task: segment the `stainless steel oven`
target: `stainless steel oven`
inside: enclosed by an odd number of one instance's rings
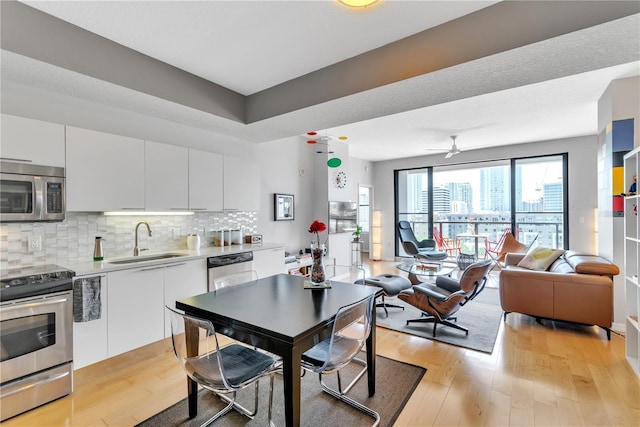
[[[67,271],[50,271],[20,277],[2,278],[0,290],[0,421],[1,421],[68,394],[73,390],[73,297],[71,287],[73,272]],[[56,266],[45,266],[49,270]]]
[[[0,222],[39,221],[62,221],[65,217],[65,173],[64,168],[9,162],[0,162]]]

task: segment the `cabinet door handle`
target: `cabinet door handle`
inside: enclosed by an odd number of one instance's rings
[[[125,210],[131,210],[140,211],[144,211],[144,208],[138,207],[123,207],[120,209]]]
[[[139,270],[140,272],[156,270],[165,268],[165,265],[161,265],[159,266],[150,267],[146,268],[143,268]]]
[[[206,208],[190,208],[191,211],[206,211]]]
[[[179,266],[186,265],[186,262],[180,262],[182,263],[178,263],[165,265],[166,268],[176,267]]]
[[[0,159],[10,161],[15,161],[22,162],[31,163],[34,161],[27,159],[12,158],[6,157],[0,157]]]

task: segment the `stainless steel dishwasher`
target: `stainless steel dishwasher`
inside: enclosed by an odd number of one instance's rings
[[[214,290],[214,283],[215,279],[231,274],[237,273],[253,269],[253,253],[250,251],[231,254],[226,254],[207,258],[208,280],[208,290],[210,291]]]

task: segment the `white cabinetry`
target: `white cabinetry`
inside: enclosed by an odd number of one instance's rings
[[[636,189],[635,194],[626,196],[624,213],[625,219],[624,277],[625,285],[626,313],[625,327],[626,331],[626,359],[638,376],[640,376],[640,330],[638,318],[640,313],[640,283],[638,277],[640,270],[640,222],[638,214],[640,199],[636,182]],[[636,148],[624,156],[625,191],[629,191],[635,177],[640,174],[640,148]]]
[[[254,269],[257,273],[259,278],[267,277],[272,275],[284,273],[286,272],[284,261],[284,247],[262,250],[254,250],[253,255],[254,259],[253,263]]]
[[[164,338],[164,265],[112,272],[108,272],[108,352],[110,357],[129,351]]]
[[[175,309],[175,301],[181,299],[201,294],[207,292],[207,263],[206,258],[180,263],[166,265],[164,272],[164,305]],[[171,336],[170,322],[165,309],[165,337]]]
[[[260,174],[258,162],[238,157],[224,156],[224,210],[254,211],[258,211],[260,207]]]
[[[65,167],[65,130],[64,125],[40,121],[6,114],[1,114],[1,139],[2,143],[0,157],[4,160],[8,160],[50,166]]]
[[[73,279],[78,281],[84,277],[100,277],[101,285],[100,289],[101,307],[101,315],[100,319],[93,320],[86,322],[73,322],[73,355],[74,369],[78,369],[105,359],[108,357],[108,318],[107,307],[108,291],[107,274],[100,275],[80,276]]]
[[[219,154],[197,150],[189,149],[189,209],[195,211],[223,211],[223,156]]]
[[[145,148],[143,140],[72,127],[67,127],[66,153],[67,159],[67,211],[94,211],[143,210],[145,206],[144,171]]]
[[[167,211],[174,210],[187,211],[189,202],[188,198],[189,192],[189,157],[187,148],[149,141],[145,141],[145,210],[150,211]]]

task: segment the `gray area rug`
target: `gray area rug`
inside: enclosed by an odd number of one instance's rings
[[[360,379],[349,393],[350,397],[377,411],[381,417],[380,426],[392,426],[426,371],[424,368],[376,356],[376,394],[369,399],[366,376]],[[374,422],[372,418],[321,391],[318,375],[307,373],[301,380],[301,426],[369,426]],[[198,416],[193,419],[188,419],[188,408],[186,399],[140,423],[138,427],[199,426],[225,406],[220,400],[208,391],[199,391]],[[260,380],[259,409],[255,419],[251,420],[233,410],[215,422],[212,426],[268,426],[268,379]],[[282,397],[283,393],[281,377],[277,374],[274,389],[273,420],[275,425],[280,426],[285,425]],[[238,401],[247,408],[253,408],[253,387],[238,392]],[[343,369],[342,378],[344,384],[348,384],[362,366],[351,364]],[[335,375],[330,375],[325,378],[328,385],[336,387]]]
[[[486,353],[492,353],[501,321],[503,311],[500,306],[499,297],[499,290],[494,288],[486,288],[477,297],[459,310],[456,314],[458,324],[469,329],[469,336],[463,331],[440,324],[437,326],[435,338],[432,334],[434,323],[412,323],[406,326],[406,321],[410,319],[416,319],[421,317],[421,311],[399,299],[385,299],[388,303],[405,306],[405,310],[394,308],[388,308],[389,318],[385,317],[384,308],[377,308],[377,326],[470,349]]]

